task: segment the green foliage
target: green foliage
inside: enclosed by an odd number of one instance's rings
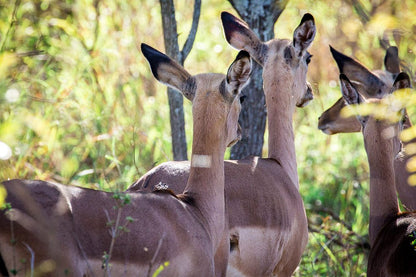
[[[7,193],[4,187],[5,186],[0,185],[0,209],[6,209],[7,203],[5,201]]]
[[[169,266],[170,263],[167,261],[160,265],[152,275],[152,277],[157,277],[165,268]]]
[[[0,140],[12,150],[12,157],[0,161],[0,181],[12,178],[53,180],[63,183],[113,191],[122,190],[158,163],[172,159],[166,87],[155,82],[146,62],[137,47],[143,41],[163,51],[160,7],[152,0],[86,0],[12,1],[0,0]],[[294,118],[300,187],[310,223],[310,240],[296,276],[361,276],[366,270],[368,211],[368,167],[361,135],[351,134],[326,136],[316,128],[318,115],[342,95],[337,85],[339,72],[330,54],[328,44],[348,55],[354,56],[371,69],[382,69],[384,51],[379,41],[398,46],[403,68],[413,77],[416,57],[414,1],[351,1],[333,1],[291,0],[277,22],[275,29],[276,36],[290,38],[302,15],[307,11],[314,15],[318,32],[310,51],[314,55],[307,75],[315,90],[315,100],[306,108],[297,110]],[[219,16],[222,9],[236,14],[227,1],[211,0],[203,1],[200,22],[194,47],[185,63],[185,67],[192,73],[213,72],[225,72],[237,52],[228,45],[223,37]],[[176,1],[179,42],[182,46],[191,24],[193,0]],[[191,145],[191,105],[185,100],[187,144]],[[120,194],[116,200],[119,209],[130,201]],[[0,205],[4,194],[0,191]],[[126,217],[126,224],[134,218]],[[409,106],[411,120],[414,114]]]
[[[412,240],[410,244],[412,245],[415,251],[416,251],[416,233],[414,230],[409,236]]]
[[[117,191],[114,192],[112,197],[115,201],[115,205],[113,207],[114,210],[118,212],[115,219],[110,219],[108,211],[105,211],[108,221],[106,225],[110,230],[111,242],[109,246],[109,251],[104,251],[102,258],[102,267],[105,271],[104,276],[111,276],[111,265],[110,260],[111,260],[115,242],[118,236],[122,235],[122,233],[127,233],[131,231],[127,227],[129,223],[135,222],[135,219],[130,216],[126,216],[124,222],[121,222],[121,216],[123,207],[131,203],[131,196],[122,192]]]

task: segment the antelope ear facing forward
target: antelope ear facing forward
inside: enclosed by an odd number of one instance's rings
[[[141,48],[143,54],[149,63],[152,72],[155,78],[160,82],[179,91],[188,99],[192,101],[194,97],[195,93],[195,83],[194,79],[183,67],[173,60],[166,55],[146,44],[142,43]]]
[[[309,48],[316,34],[316,28],[314,20],[314,18],[311,14],[307,13],[303,16],[303,17],[299,25],[295,30],[293,34],[293,45],[295,48],[298,55],[299,56],[300,56],[302,52]]]
[[[398,54],[398,48],[394,46],[390,46],[386,51],[386,54],[384,60],[385,69],[389,72],[393,74],[397,74],[400,73],[400,60]]]
[[[263,54],[267,47],[258,37],[248,26],[247,23],[231,14],[227,12],[222,12],[221,17],[223,28],[225,35],[227,41],[230,45],[239,50],[245,50],[261,65],[263,65]]]
[[[348,105],[358,104],[362,102],[360,98],[361,97],[360,95],[356,89],[350,81],[346,75],[341,73],[339,77],[340,79],[341,90],[343,98],[344,98]]]
[[[366,97],[377,97],[384,89],[385,84],[378,77],[372,73],[363,65],[357,61],[347,56],[336,50],[330,45],[330,51],[338,66],[340,72],[346,75],[351,82],[353,82],[360,93],[361,93]]]
[[[233,94],[230,96],[234,97],[248,84],[252,67],[251,59],[249,53],[243,50],[238,53],[236,58],[229,68],[227,73],[226,80],[226,84],[227,92]]]
[[[392,93],[395,91],[400,89],[411,88],[411,83],[410,78],[408,74],[404,72],[401,72],[396,78],[393,85],[390,93]]]

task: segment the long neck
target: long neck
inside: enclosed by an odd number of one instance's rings
[[[224,139],[215,132],[206,132],[211,129],[206,124],[203,129],[194,128],[194,134],[192,148],[191,167],[188,182],[185,189],[184,194],[192,198],[195,205],[201,213],[206,221],[209,231],[213,238],[214,244],[217,246],[224,228],[225,214],[224,185],[224,163],[225,143],[221,140]]]
[[[416,187],[408,184],[408,179],[412,173],[408,171],[406,167],[407,163],[413,156],[408,154],[404,151],[404,155],[398,155],[394,162],[395,169],[396,187],[399,197],[402,203],[407,209],[412,210],[416,210]],[[405,121],[402,128],[406,129],[412,127],[412,124],[406,115]],[[404,147],[405,150],[407,145],[412,143],[416,143],[416,138],[407,142]]]
[[[278,160],[288,174],[295,185],[299,190],[299,183],[298,178],[296,156],[294,140],[293,123],[293,114],[295,109],[295,105],[294,101],[291,97],[291,93],[287,92],[292,88],[273,82],[268,82],[265,79],[264,84],[264,88],[266,96],[269,138],[268,139],[268,157]]]
[[[397,137],[388,139],[383,137],[383,131],[386,130],[386,126],[375,122],[374,120],[370,119],[364,131],[364,141],[369,163],[370,173],[370,218],[369,229],[370,243],[372,246],[378,233],[388,220],[399,212],[398,202],[395,187],[395,176],[393,163],[395,152],[395,142],[397,141]]]

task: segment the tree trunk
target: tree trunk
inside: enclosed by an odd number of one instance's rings
[[[193,19],[191,29],[182,51],[179,51],[177,27],[175,16],[175,10],[173,0],[160,0],[164,40],[166,54],[173,59],[182,65],[183,65],[185,60],[191,49],[194,41],[199,20],[201,3],[201,0],[195,0]],[[170,112],[170,121],[172,142],[173,158],[175,160],[187,160],[187,147],[185,131],[185,127],[183,105],[183,98],[182,94],[172,88],[168,88],[167,90]]]
[[[239,121],[243,131],[242,140],[232,147],[231,152],[231,159],[240,159],[250,155],[261,156],[263,146],[266,121],[266,114],[265,99],[263,90],[262,69],[260,65],[254,63],[251,80],[247,87],[242,91],[247,97],[242,106]],[[287,0],[228,0],[240,16],[258,36],[263,41],[267,41],[274,38],[274,25],[287,4]]]

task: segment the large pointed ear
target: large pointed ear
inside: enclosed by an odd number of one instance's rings
[[[299,55],[308,48],[311,44],[315,36],[316,32],[316,28],[314,20],[314,18],[311,14],[307,13],[302,17],[302,19],[299,25],[295,30],[293,36],[293,44],[298,54]]]
[[[357,104],[361,103],[362,99],[360,95],[356,89],[350,81],[346,75],[341,73],[339,77],[340,78],[340,82],[342,95],[348,105]]]
[[[252,67],[251,59],[249,53],[243,50],[239,52],[236,58],[233,63],[229,67],[226,78],[226,89],[227,93],[231,94],[232,97],[234,97],[248,84]]]
[[[267,45],[263,43],[253,31],[249,27],[247,23],[231,14],[227,12],[221,12],[221,18],[223,27],[226,39],[229,44],[235,48],[239,50],[245,50],[261,65],[263,65],[264,61],[265,52],[267,51]]]
[[[141,49],[143,54],[148,61],[152,72],[155,78],[160,82],[164,84],[180,91],[187,98],[192,101],[196,90],[194,78],[180,65],[166,55],[162,53],[148,45],[141,43]]]
[[[411,88],[411,83],[410,78],[408,74],[404,72],[401,72],[396,78],[392,87],[391,92],[392,93],[395,91],[400,89]]]
[[[393,74],[397,74],[400,73],[400,60],[398,54],[398,48],[394,46],[390,46],[386,51],[386,54],[384,60],[385,69],[389,72]]]
[[[346,75],[356,87],[361,94],[366,97],[374,97],[381,98],[384,91],[385,84],[377,76],[370,72],[367,68],[357,61],[339,52],[330,45],[330,51],[338,66],[340,72]]]

